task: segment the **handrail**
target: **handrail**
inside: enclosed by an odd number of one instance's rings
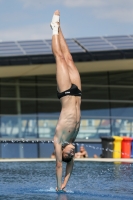
[[[14,138],[0,138],[0,143],[33,143],[31,144],[38,143],[53,143],[53,138],[46,138],[48,139],[42,138],[16,138],[18,139]],[[74,143],[101,143],[101,139],[76,139]]]
[[[53,119],[57,119],[59,118],[59,114],[54,114],[56,115],[50,114],[44,114],[46,115],[42,114],[31,114],[33,115],[29,114],[25,115],[27,114],[19,114],[15,115],[14,113],[14,115],[8,114],[0,114],[0,117],[16,117],[20,118],[18,117],[22,118],[27,117],[25,118],[35,117],[39,117],[38,120],[41,116],[42,117],[45,119],[49,120]],[[104,120],[108,119],[106,120],[117,119],[122,119],[129,120],[127,119],[132,120],[133,120],[133,117],[130,117],[126,116],[128,117],[124,116],[126,117],[120,116],[95,116],[85,115],[81,115],[81,119],[106,119]]]

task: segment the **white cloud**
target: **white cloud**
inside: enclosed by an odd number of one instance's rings
[[[95,7],[102,6],[106,4],[106,1],[102,0],[78,0],[74,1],[70,0],[65,0],[63,1],[66,6],[75,7],[80,7],[80,6],[84,7],[88,6],[91,7]]]
[[[91,13],[95,16],[93,17],[97,18],[112,19],[121,22],[133,22],[133,0],[110,0],[112,1],[104,0],[75,0],[77,1],[71,0],[18,0],[22,2],[24,7],[33,7],[36,9],[42,9],[46,8],[47,5],[51,5],[53,4],[58,6],[58,4],[63,5],[69,7],[81,7],[82,11],[81,9],[82,13],[85,6],[91,9]]]
[[[98,17],[96,18],[111,19],[116,20],[116,21],[124,23],[122,22],[133,22],[133,1],[131,0],[113,0],[109,2],[106,1],[106,3],[104,5],[93,8],[93,12],[94,16]],[[105,0],[101,0],[103,1]]]
[[[15,29],[14,27],[14,29],[10,29],[2,30],[0,32],[0,41],[9,41],[26,40],[32,40],[43,39],[47,39],[51,38],[52,34],[52,32],[50,28],[49,24],[36,24],[38,25],[27,26]]]
[[[32,7],[30,6],[37,8],[45,8],[46,5],[58,4],[62,4],[66,6],[73,7],[84,6],[82,7],[87,6],[95,6],[104,5],[106,4],[106,0],[78,0],[74,1],[70,0],[53,0],[55,1],[51,0],[37,0],[39,1],[33,0],[20,0],[24,5],[24,7]]]
[[[129,9],[132,5],[133,7],[133,1],[131,0],[113,0],[109,1],[105,0],[78,0],[74,1],[70,0],[37,0],[39,1],[35,0],[18,0],[22,2],[25,7],[29,7],[30,6],[38,8],[39,7],[43,9],[46,8],[41,6],[51,5],[58,4],[56,5],[61,4],[66,6],[75,7],[87,7],[85,6],[92,7],[107,6],[109,9],[111,5],[115,7],[121,7],[122,5],[123,9],[125,7],[129,7]]]
[[[99,18],[113,19],[118,21],[119,22],[133,22],[133,8],[130,12],[130,10],[122,9],[119,10],[116,9],[112,10],[103,12],[102,10],[97,12],[99,13]]]
[[[91,12],[93,13],[94,17],[99,18],[107,19],[111,19],[115,20],[119,22],[133,22],[133,0],[113,0],[109,1],[105,0],[76,0],[76,2],[71,0],[65,0],[63,1],[65,5],[73,7],[82,7],[82,10],[84,6],[85,7],[91,8]]]
[[[119,8],[123,7],[124,8],[128,8],[126,7],[130,8],[132,6],[133,8],[133,1],[131,0],[113,0],[109,1],[105,0],[78,0],[74,1],[70,0],[66,0],[62,1],[63,0],[57,0],[68,6],[76,7],[80,6],[78,7],[87,7],[85,6],[92,7],[98,7],[96,8],[103,7],[108,7],[106,8],[110,9],[110,7]]]
[[[26,8],[29,7],[33,7],[38,9],[39,8],[44,9],[46,5],[51,4],[55,4],[59,2],[59,0],[53,0],[55,1],[47,0],[18,0],[24,4],[22,5]]]

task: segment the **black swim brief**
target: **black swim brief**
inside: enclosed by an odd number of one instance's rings
[[[57,91],[57,96],[59,99],[63,97],[68,95],[75,96],[81,96],[82,94],[82,93],[75,84],[72,84],[71,88],[65,91],[60,93]]]

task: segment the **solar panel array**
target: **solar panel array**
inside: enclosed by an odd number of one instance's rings
[[[88,51],[90,52],[97,51],[101,51],[118,50],[133,49],[133,36],[111,36],[109,37],[100,37],[84,38],[77,38],[76,41],[81,45]]]
[[[85,52],[85,50],[79,45],[73,40],[75,39],[66,39],[67,44],[71,53]],[[46,40],[46,43],[47,41],[50,46],[51,46],[52,41],[50,40]]]
[[[21,41],[17,42],[17,43],[25,54],[27,55],[31,55],[40,54],[38,55],[43,54],[52,54],[51,47],[46,41],[42,40],[39,40],[35,41]]]
[[[80,38],[70,39],[66,39],[69,48],[71,53],[79,53],[88,52],[103,51],[120,50],[133,49],[133,35],[130,35],[126,36],[116,36],[96,37]],[[26,41],[6,42],[0,42],[0,57],[13,56],[35,55],[43,55],[52,54],[51,45],[51,40],[32,40],[30,41]]]

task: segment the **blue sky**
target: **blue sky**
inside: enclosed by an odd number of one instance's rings
[[[100,36],[119,35],[129,35],[133,34],[133,0],[71,0],[0,0],[0,41],[25,40],[43,39],[47,39],[51,38],[52,33],[49,25],[53,14],[54,10],[59,9],[61,13],[61,26],[63,30],[65,37],[69,38],[84,37]]]

